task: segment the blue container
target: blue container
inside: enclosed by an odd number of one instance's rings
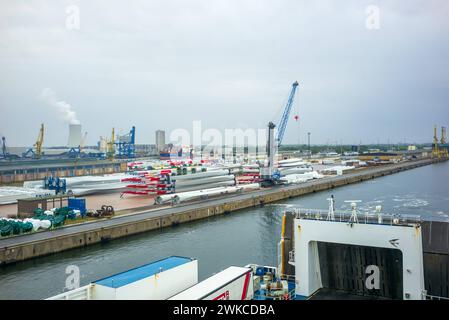
[[[69,198],[68,201],[68,206],[70,210],[79,210],[82,216],[84,217],[86,213],[86,200],[83,198]]]

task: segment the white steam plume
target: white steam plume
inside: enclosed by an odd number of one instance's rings
[[[77,118],[76,112],[72,108],[72,106],[68,103],[59,99],[56,94],[53,90],[49,88],[45,88],[41,94],[41,98],[50,105],[58,110],[63,119],[67,121],[71,124],[80,124],[80,122]]]

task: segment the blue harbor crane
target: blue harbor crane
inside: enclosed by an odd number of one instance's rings
[[[114,143],[118,146],[118,153],[117,157],[120,158],[135,158],[135,126],[133,126],[129,133],[126,134],[122,136],[119,136],[118,140]]]
[[[277,149],[282,143],[288,121],[292,107],[296,91],[297,91],[298,83],[296,80],[292,85],[292,86],[286,106],[284,108],[283,113],[278,125],[279,130],[278,131],[276,141],[274,138],[274,130],[276,126],[273,122],[269,122],[268,126],[267,155],[268,163],[260,168],[260,176],[263,180],[262,184],[266,186],[275,184],[280,178],[280,173],[275,167],[275,157]],[[299,116],[295,116],[296,121]]]
[[[0,159],[7,160],[11,160],[18,159],[19,157],[18,155],[14,154],[10,154],[8,151],[6,143],[6,137],[3,136],[2,139],[2,143]]]
[[[277,143],[277,148],[281,145],[285,132],[288,121],[292,107],[296,91],[298,86],[298,82],[296,80],[292,85],[291,91],[286,105],[284,109],[283,113],[278,125],[278,132],[276,141]]]

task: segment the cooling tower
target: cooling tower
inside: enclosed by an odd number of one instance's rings
[[[81,129],[81,125],[79,124],[70,124],[69,127],[69,134],[68,145],[66,145],[70,148],[74,147],[78,147],[81,143],[82,138]]]

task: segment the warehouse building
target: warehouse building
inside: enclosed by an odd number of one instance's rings
[[[35,180],[42,180],[49,176],[68,177],[90,175],[96,175],[123,172],[127,171],[126,161],[86,160],[80,160],[76,161],[67,159],[66,161],[59,159],[56,161],[47,160],[23,161],[11,163],[6,162],[0,163],[0,184],[4,184]]]

